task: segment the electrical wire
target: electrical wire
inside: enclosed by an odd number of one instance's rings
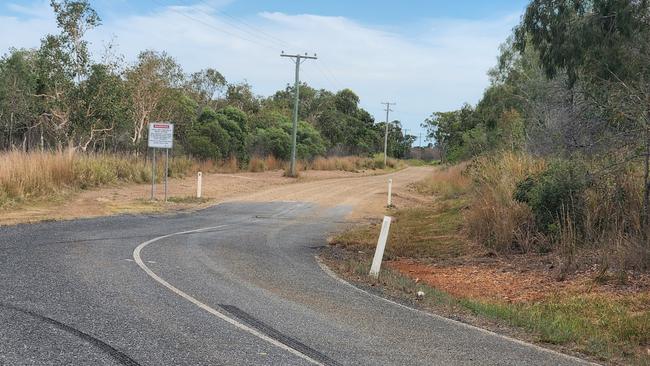
[[[279,46],[279,48],[297,48],[295,45],[270,34],[247,22],[237,18],[204,2],[200,1],[197,4],[209,9],[213,12],[222,16],[221,21],[244,33],[246,36],[224,29],[204,20],[190,15],[186,12],[182,11],[175,7],[165,4],[158,0],[151,0],[154,2],[180,15],[217,31],[248,42],[270,49],[277,50],[274,46]],[[322,61],[316,63],[316,70],[323,76],[325,81],[335,90],[342,90],[340,81],[336,78],[335,74],[328,69]],[[210,15],[196,8],[196,10],[208,16]],[[223,18],[231,19],[230,21]],[[268,44],[273,43],[274,45]]]
[[[203,25],[222,33],[253,43],[259,46],[276,50],[276,48],[264,43],[251,39],[216,26],[199,18],[191,16],[185,12],[179,10],[175,7],[171,7],[163,3],[158,0],[151,0],[154,2],[162,6],[164,6],[168,9],[184,17],[199,23],[203,24]]]

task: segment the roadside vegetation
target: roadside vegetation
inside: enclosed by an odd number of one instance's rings
[[[415,298],[415,288],[422,288],[428,294],[421,302],[428,306],[440,306],[439,311],[471,322],[492,324],[498,331],[503,324],[512,326],[515,332],[524,330],[537,341],[579,351],[609,363],[650,365],[650,138],[650,94],[647,81],[650,77],[650,5],[644,1],[571,1],[537,0],[530,2],[518,26],[501,47],[497,65],[488,73],[492,82],[476,105],[464,105],[459,110],[435,112],[423,124],[440,150],[443,166],[434,176],[412,188],[431,198],[430,203],[389,213],[396,217],[387,249],[387,268],[376,284],[386,291]],[[332,253],[342,257],[341,269],[360,281],[367,281],[367,271],[379,229],[375,226],[356,228],[335,239]]]
[[[38,199],[47,199],[58,198],[65,194],[77,189],[84,189],[119,183],[143,183],[151,180],[152,169],[151,164],[132,156],[120,155],[97,155],[79,154],[69,151],[24,153],[17,150],[0,154],[0,208]],[[181,158],[170,159],[169,171],[170,177],[181,177],[200,168],[198,164],[186,158]],[[157,171],[160,179],[164,171],[164,163],[159,161]]]
[[[56,200],[76,191],[104,186],[131,183],[147,183],[151,181],[152,168],[150,160],[145,156],[136,157],[130,154],[102,154],[80,153],[69,149],[64,151],[27,153],[15,150],[0,154],[0,209],[43,200]],[[288,163],[272,156],[251,158],[247,165],[242,166],[236,158],[220,161],[191,159],[184,156],[170,158],[168,174],[170,178],[181,178],[200,171],[207,173],[230,173],[275,171],[287,169]],[[298,161],[299,170],[340,170],[352,172],[358,172],[366,170],[377,170],[381,172],[402,168],[406,165],[399,160],[389,159],[384,168],[383,157],[378,155],[374,157],[320,157],[310,161]],[[157,159],[157,181],[161,182],[164,175],[164,159]]]
[[[546,162],[509,153],[486,160],[480,159],[471,163],[440,168],[432,177],[413,185],[412,189],[431,199],[430,203],[389,212],[395,219],[390,231],[384,267],[377,282],[367,277],[380,227],[380,223],[358,226],[343,233],[331,240],[332,248],[324,254],[328,263],[355,281],[372,284],[389,296],[404,299],[447,316],[534,341],[554,345],[562,350],[577,351],[611,363],[646,365],[650,363],[650,278],[644,270],[620,266],[629,262],[628,254],[613,251],[606,247],[577,247],[569,249],[559,244],[552,246],[543,232],[530,232],[534,217],[533,210],[512,198],[518,177],[545,170]],[[532,240],[526,245],[512,245],[523,238]],[[425,291],[423,300],[415,300],[417,291]],[[512,330],[504,330],[503,324],[510,326]]]

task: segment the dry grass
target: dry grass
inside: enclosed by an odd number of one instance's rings
[[[417,191],[422,194],[433,195],[439,196],[443,198],[456,198],[468,192],[471,187],[471,180],[465,172],[466,164],[460,164],[449,167],[443,167],[436,169],[435,173],[429,178],[421,182],[416,183],[414,186]]]
[[[560,215],[557,222],[557,231],[555,235],[544,234],[536,226],[533,213],[527,204],[516,201],[513,197],[517,183],[546,169],[546,161],[524,154],[504,153],[490,157],[476,158],[466,169],[474,184],[471,204],[465,215],[466,228],[470,237],[476,242],[498,252],[556,251],[563,272],[580,265],[598,264],[605,274],[609,269],[619,271],[623,281],[625,270],[646,270],[650,268],[650,248],[645,244],[640,215],[642,204],[643,181],[640,167],[631,165],[621,170],[592,177],[589,184],[580,197],[585,201],[577,217],[568,212]],[[597,166],[598,162],[591,162],[590,171],[602,171],[603,167]],[[448,186],[452,188],[456,184],[453,177],[446,177],[449,181]]]
[[[391,214],[394,218],[389,234],[388,244],[384,257],[387,260],[403,257],[423,259],[439,259],[454,258],[467,253],[468,245],[461,233],[463,200],[451,199],[443,202],[439,202],[432,206],[411,208],[397,211]],[[354,252],[373,253],[381,226],[380,222],[364,226],[360,226],[345,232],[335,238],[332,243],[333,244]]]
[[[358,172],[364,170],[371,170],[380,169],[393,170],[402,168],[406,166],[404,162],[396,159],[388,158],[385,167],[383,161],[383,155],[377,155],[373,158],[367,157],[352,156],[338,157],[318,157],[313,160],[297,160],[296,165],[297,177],[300,171],[311,170],[331,171],[336,170],[352,172]],[[284,176],[289,176],[289,162],[284,162]],[[262,166],[261,164],[257,163],[258,165]]]
[[[383,155],[378,155],[372,158],[368,157],[351,156],[341,157],[318,157],[310,162],[304,162],[306,168],[312,170],[340,170],[354,172],[361,170],[374,169],[395,169],[403,167],[404,163],[396,159],[388,158],[385,167],[383,161]]]
[[[54,198],[68,191],[124,182],[141,183],[151,179],[151,165],[142,159],[130,156],[112,155],[86,155],[69,151],[24,153],[19,151],[11,151],[0,154],[0,207],[34,199]],[[175,158],[170,160],[169,172],[171,177],[179,177],[198,169],[195,163],[185,158]],[[157,161],[157,177],[162,178],[164,171],[164,161]]]
[[[384,258],[387,260],[404,257],[430,260],[455,258],[468,253],[469,249],[468,243],[462,232],[463,220],[463,212],[468,202],[467,195],[471,185],[471,181],[464,173],[465,165],[437,168],[432,176],[411,186],[420,194],[435,197],[434,202],[429,205],[419,206],[397,210],[392,210],[390,214],[394,217],[389,236]],[[369,225],[360,226],[345,232],[335,238],[331,243],[353,252],[373,253],[381,224],[377,222]]]
[[[263,157],[255,156],[250,160],[248,167],[249,172],[260,172],[269,171],[280,170],[284,168],[285,162],[279,160],[272,156]]]
[[[368,158],[352,157],[334,157],[332,158],[318,157],[310,164],[310,168],[314,170],[333,170],[354,171],[358,170],[362,164],[359,163],[363,160],[365,160]]]
[[[98,155],[77,153],[72,150],[65,151],[24,153],[20,151],[11,151],[0,153],[0,207],[38,199],[52,199],[75,190],[120,183],[143,183],[151,180],[151,162],[142,157],[127,155]],[[195,161],[185,157],[170,158],[169,177],[180,177],[200,171],[204,172],[233,173],[242,171],[242,164],[234,157],[220,162],[206,161]],[[297,161],[297,171],[310,169],[319,170],[335,170],[356,171],[362,169],[375,169],[383,167],[383,159],[356,157],[334,157],[332,158],[318,158],[313,161]],[[289,164],[273,157],[253,157],[245,168],[252,172],[287,169]],[[164,174],[164,160],[158,156],[156,173],[160,180]],[[387,165],[391,170],[404,165],[399,161],[390,158]]]
[[[230,174],[235,173],[240,171],[240,166],[241,166],[237,158],[233,157],[228,158],[230,159],[226,159],[217,163],[216,168],[216,172]]]
[[[645,241],[641,221],[643,182],[642,173],[640,167],[629,166],[625,171],[602,178],[585,192],[584,227],[580,244],[585,247],[599,251],[603,268],[609,267],[621,269],[635,269],[646,270],[650,269],[650,248]],[[647,232],[646,237],[650,237]]]
[[[75,181],[75,176],[73,164],[74,154],[60,152],[55,154],[41,153],[26,154],[14,151],[0,155],[0,162],[0,205],[5,204],[13,200],[19,200],[52,194]]]
[[[374,158],[354,156],[347,156],[343,157],[318,157],[312,160],[298,160],[296,168],[297,172],[308,170],[316,170],[331,171],[336,170],[352,172],[356,172],[369,169],[384,169],[383,157],[374,157]],[[279,160],[272,156],[263,157],[257,156],[253,156],[248,165],[248,171],[253,172],[260,172],[278,170],[284,170],[287,176],[289,167],[289,162],[285,161]],[[404,163],[395,159],[389,158],[386,165],[388,169],[395,169],[403,167]]]
[[[532,225],[533,221],[532,212],[528,206],[514,200],[513,196],[517,183],[529,176],[542,171],[546,165],[543,160],[533,158],[525,154],[505,153],[491,157],[482,157],[474,160],[467,168],[467,173],[474,183],[474,189],[472,193],[472,202],[466,214],[465,220],[469,236],[477,242],[497,251],[506,251],[514,249],[528,251],[539,238]]]

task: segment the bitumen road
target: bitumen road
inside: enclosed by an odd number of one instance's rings
[[[340,226],[349,208],[343,207],[324,209],[301,201],[265,203],[226,203],[199,211],[158,215],[133,215],[0,227],[0,365],[439,365],[572,365],[585,363],[580,360],[386,301],[349,285],[326,271],[315,257],[326,242],[327,235]]]

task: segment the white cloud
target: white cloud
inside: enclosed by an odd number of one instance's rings
[[[311,15],[289,15],[277,12],[256,14],[239,22],[217,11],[224,1],[216,1],[208,5],[165,7],[147,14],[121,16],[103,20],[104,24],[88,36],[99,51],[103,43],[115,36],[120,51],[130,60],[134,60],[138,52],[145,49],[165,50],[179,61],[188,73],[208,66],[218,69],[231,81],[249,81],[260,95],[268,95],[293,81],[293,64],[286,59],[279,57],[280,51],[318,53],[319,60],[306,62],[301,70],[301,79],[313,86],[334,89],[349,87],[359,94],[363,106],[380,120],[384,118],[380,102],[387,100],[398,102],[393,117],[402,120],[412,132],[419,130],[419,123],[433,111],[456,109],[464,102],[476,103],[488,83],[487,70],[495,64],[498,46],[509,34],[519,15],[487,20],[437,19],[428,20],[415,34],[413,30],[399,32],[389,28],[365,25],[348,18]],[[0,17],[0,32],[13,36],[0,38],[0,52],[6,51],[10,46],[35,47],[46,32],[55,32],[53,14],[44,13],[40,2],[34,8],[13,7],[26,17]]]

